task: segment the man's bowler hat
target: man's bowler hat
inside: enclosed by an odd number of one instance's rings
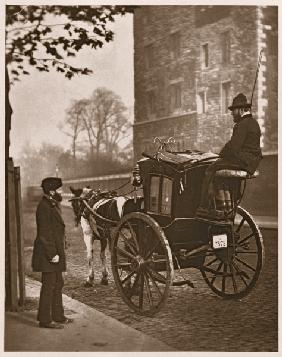
[[[47,177],[42,180],[41,187],[43,188],[44,192],[49,192],[50,190],[54,191],[61,187],[62,187],[62,182],[61,178],[55,177]]]
[[[238,108],[250,108],[251,106],[251,104],[247,102],[247,100],[246,96],[242,93],[239,93],[233,100],[232,105],[227,108],[232,111],[233,109]]]

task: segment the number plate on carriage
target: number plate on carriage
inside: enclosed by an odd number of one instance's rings
[[[213,248],[216,249],[226,248],[227,246],[227,235],[225,234],[221,234],[219,235],[215,235],[211,238],[213,238]]]

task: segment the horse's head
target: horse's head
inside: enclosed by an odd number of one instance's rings
[[[82,194],[83,190],[84,189],[78,188],[80,189],[75,189],[71,186],[69,187],[71,192],[74,196],[69,200],[73,209],[75,217],[75,222],[76,226],[79,224],[81,216],[81,209],[82,203],[80,198]]]

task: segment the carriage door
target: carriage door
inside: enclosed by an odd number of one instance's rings
[[[150,175],[150,184],[148,212],[153,213],[160,215],[171,216],[171,212],[172,206],[171,207],[172,195],[172,185],[173,181],[169,178],[164,176],[158,175]]]

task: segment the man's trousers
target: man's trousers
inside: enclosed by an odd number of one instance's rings
[[[62,300],[62,290],[64,283],[62,272],[42,272],[42,283],[40,295],[38,314],[37,318],[40,323],[47,324],[53,321],[63,321],[65,317],[64,316],[64,312]]]

